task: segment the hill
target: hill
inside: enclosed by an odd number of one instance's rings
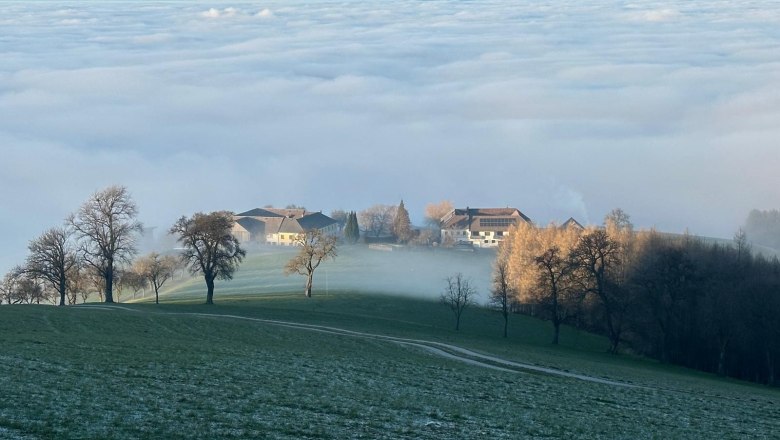
[[[780,393],[772,389],[728,381],[627,356],[605,355],[605,340],[567,328],[560,347],[549,346],[550,325],[527,317],[512,317],[509,339],[500,338],[500,321],[494,313],[481,307],[466,311],[461,332],[453,332],[450,311],[434,301],[336,290],[307,300],[300,294],[223,294],[217,305],[209,307],[181,298],[172,304],[92,305],[62,308],[43,306],[0,306],[0,438],[523,438],[532,437],[583,438],[771,438],[780,428]],[[499,360],[487,360],[485,354],[498,355]]]

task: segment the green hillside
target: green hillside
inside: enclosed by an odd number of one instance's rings
[[[290,253],[251,255],[233,282],[218,284],[214,306],[203,306],[204,290],[199,279],[177,281],[164,295],[160,306],[144,302],[111,306],[96,304],[60,308],[48,306],[0,306],[0,438],[445,438],[772,438],[780,428],[780,391],[655,363],[626,354],[617,357],[605,353],[608,344],[603,338],[564,327],[559,347],[550,346],[551,324],[523,316],[511,316],[509,339],[501,339],[501,320],[496,312],[479,306],[466,310],[460,332],[454,332],[452,312],[434,300],[444,272],[470,266],[483,269],[470,275],[487,283],[490,255],[441,254],[424,256],[347,250],[329,268],[328,289],[316,285],[313,299],[303,298],[301,279],[282,277],[279,267]],[[388,296],[395,282],[417,289]],[[445,265],[438,272],[422,264],[426,260]]]

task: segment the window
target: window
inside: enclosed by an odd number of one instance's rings
[[[484,243],[488,243],[490,241],[486,239],[485,241],[484,239]]]
[[[496,240],[491,240],[491,243],[496,243]]]
[[[502,237],[503,235],[503,231],[498,231],[494,233],[496,234],[495,235],[498,237]]]

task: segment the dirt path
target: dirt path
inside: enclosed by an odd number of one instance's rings
[[[311,331],[336,335],[386,341],[423,350],[437,356],[488,369],[517,373],[522,372],[532,372],[576,379],[589,382],[621,387],[634,388],[646,388],[641,386],[580,374],[504,359],[493,355],[480,353],[454,345],[433,341],[403,338],[384,335],[353,331],[334,327],[235,315],[187,312],[142,312],[138,310],[118,305],[109,305],[91,306],[78,306],[79,309],[118,310],[139,313],[149,313],[167,315],[194,316],[201,317],[244,320],[295,329]]]

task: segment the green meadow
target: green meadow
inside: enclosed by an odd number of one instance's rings
[[[0,306],[0,438],[333,438],[625,438],[775,438],[780,430],[780,391],[661,364],[626,353],[617,356],[606,354],[606,339],[565,327],[558,347],[550,345],[551,324],[524,316],[510,316],[510,338],[501,338],[501,316],[485,306],[465,310],[461,331],[455,332],[452,312],[436,300],[444,276],[457,270],[469,275],[484,293],[488,286],[491,256],[486,254],[373,252],[345,249],[340,257],[316,274],[314,298],[304,299],[302,278],[282,276],[281,265],[291,252],[251,254],[233,281],[217,284],[214,306],[202,305],[206,293],[200,278],[175,280],[161,296],[161,305],[153,305],[147,297],[108,308],[98,303],[60,308],[49,306]],[[517,363],[486,362],[446,347],[440,354],[427,348],[455,346]],[[417,346],[383,337],[418,340]],[[545,373],[522,365],[554,370]],[[554,373],[574,373],[582,378]]]

